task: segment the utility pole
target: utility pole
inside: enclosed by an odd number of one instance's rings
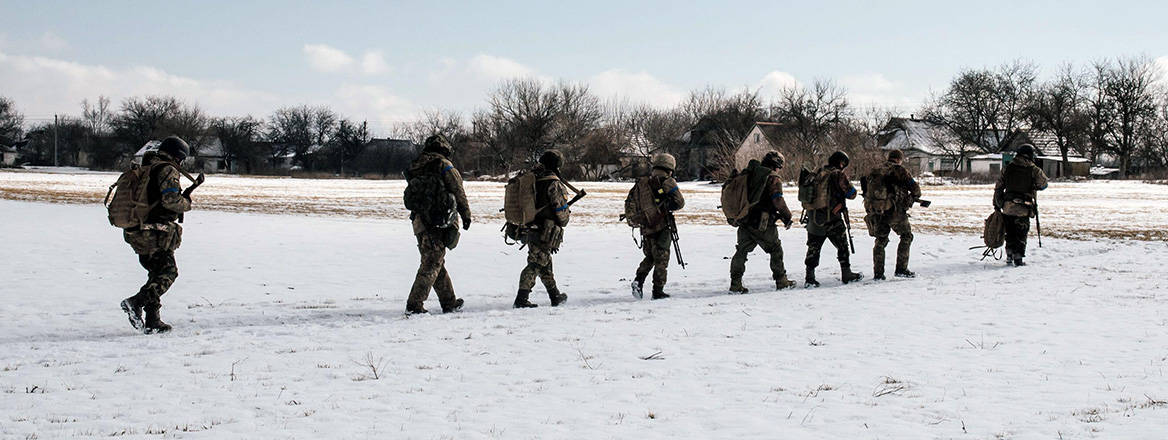
[[[58,159],[58,128],[59,122],[58,115],[54,114],[54,166],[59,166]]]

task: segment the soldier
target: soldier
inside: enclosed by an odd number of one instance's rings
[[[874,280],[885,280],[885,249],[889,242],[889,232],[895,232],[899,238],[894,276],[905,278],[913,278],[916,274],[908,269],[911,244],[914,238],[911,228],[908,211],[921,195],[920,187],[902,164],[904,156],[901,150],[891,150],[888,155],[888,160],[871,173],[866,183],[864,204],[867,214],[865,219],[870,233],[876,240],[873,248]]]
[[[406,307],[406,314],[422,314],[429,312],[422,306],[432,289],[436,292],[444,314],[459,311],[465,302],[456,296],[448,272],[444,265],[444,260],[447,249],[453,249],[459,239],[459,231],[457,225],[436,226],[427,222],[417,213],[411,213],[413,228],[421,258],[420,265],[408,297]],[[469,229],[472,219],[461,176],[459,172],[450,161],[452,146],[444,135],[438,134],[426,139],[423,151],[412,164],[408,174],[412,178],[428,175],[438,175],[442,183],[442,193],[453,196],[455,209],[461,219],[463,230]]]
[[[806,269],[805,287],[818,287],[819,283],[815,276],[815,270],[819,263],[821,250],[825,241],[829,240],[837,250],[837,255],[841,268],[841,279],[845,284],[861,280],[863,274],[851,272],[850,268],[847,229],[843,216],[846,210],[846,200],[854,199],[857,193],[845,172],[850,160],[846,153],[839,150],[830,156],[827,165],[819,170],[819,175],[827,180],[820,187],[827,191],[827,207],[810,211],[804,214],[808,235],[807,244],[808,248],[805,261]]]
[[[995,187],[994,207],[1003,214],[1006,240],[1007,265],[1023,266],[1031,217],[1035,217],[1037,213],[1036,192],[1046,189],[1048,185],[1048,178],[1040,168],[1034,164],[1035,156],[1034,147],[1028,143],[1019,147],[1012,161],[1004,167]]]
[[[785,159],[782,154],[776,151],[767,152],[761,161],[751,161],[743,173],[748,175],[748,189],[752,202],[757,200],[747,215],[737,226],[737,240],[736,251],[731,261],[730,270],[731,284],[729,291],[733,294],[746,294],[749,290],[741,283],[749,253],[759,246],[770,256],[770,265],[772,276],[776,284],[776,290],[794,287],[795,283],[788,278],[783,261],[783,251],[777,230],[777,222],[781,221],[788,230],[792,224],[792,214],[782,196],[781,179],[776,171],[783,167]]]
[[[540,209],[525,235],[524,243],[528,246],[527,264],[520,274],[518,293],[513,304],[514,308],[532,308],[538,306],[529,301],[529,295],[538,276],[545,287],[553,307],[563,304],[569,298],[557,289],[553,269],[552,254],[558,251],[563,239],[563,228],[569,223],[570,211],[567,201],[567,190],[559,177],[559,170],[563,163],[563,157],[557,150],[547,150],[539,159],[539,164],[531,171],[536,175],[535,196],[535,205]]]
[[[634,296],[641,298],[644,284],[651,270],[653,273],[653,282],[652,299],[663,299],[671,297],[664,292],[670,259],[672,233],[670,229],[676,226],[667,220],[656,226],[646,226],[641,228],[644,257],[636,271],[635,280],[632,285]],[[654,195],[654,201],[662,212],[668,212],[667,216],[672,216],[672,212],[684,208],[684,198],[672,176],[676,165],[675,157],[667,153],[660,153],[651,158],[652,172],[643,183],[649,185]]]
[[[122,301],[120,306],[127,314],[132,325],[148,334],[169,332],[173,327],[160,319],[161,296],[166,293],[178,276],[174,252],[181,244],[182,228],[177,222],[182,214],[191,210],[191,199],[182,190],[180,183],[180,164],[189,154],[189,148],[186,142],[174,135],[163,139],[156,152],[149,152],[144,156],[142,166],[149,169],[147,188],[147,200],[153,207],[148,213],[142,226],[124,229],[124,240],[137,252],[140,265],[148,271],[148,280],[140,289],[137,294]]]

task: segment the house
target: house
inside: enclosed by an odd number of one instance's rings
[[[0,163],[4,166],[15,166],[20,155],[18,148],[27,144],[28,140],[18,140],[6,137],[7,136],[0,136]]]
[[[1052,178],[1075,177],[1089,177],[1091,173],[1092,161],[1070,151],[1067,158],[1068,168],[1064,169],[1061,151],[1058,146],[1057,137],[1053,132],[1041,130],[1015,130],[1006,141],[1001,152],[1010,157],[1022,144],[1030,144],[1035,148],[1036,158],[1036,165],[1040,166],[1048,177]]]
[[[703,180],[710,179],[718,166],[715,162],[719,156],[719,139],[727,140],[733,137],[714,119],[707,116],[681,135],[677,170],[674,173],[681,178],[692,180]]]
[[[734,157],[734,165],[737,170],[744,170],[750,161],[760,159],[769,151],[779,151],[780,142],[782,131],[786,128],[785,124],[773,122],[758,121],[748,134],[736,151]]]
[[[201,140],[199,147],[192,147],[193,154],[183,161],[184,165],[188,169],[206,172],[224,172],[228,170],[222,143],[218,137],[208,137]],[[133,162],[140,164],[146,153],[152,151],[156,151],[161,142],[160,140],[149,140],[135,153]]]
[[[933,174],[948,174],[971,171],[968,159],[975,154],[976,147],[966,145],[952,130],[942,124],[919,119],[894,117],[877,133],[877,146],[883,150],[901,150],[905,155],[905,165],[914,175]]]

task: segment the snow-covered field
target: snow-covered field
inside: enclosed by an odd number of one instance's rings
[[[557,277],[571,301],[564,307],[550,309],[541,288],[534,296],[543,308],[516,311],[509,308],[525,254],[502,243],[497,220],[476,224],[446,261],[466,309],[460,314],[404,318],[401,313],[418,256],[407,222],[400,220],[400,182],[214,178],[195,199],[220,209],[352,214],[307,216],[197,211],[188,215],[177,284],[164,299],[164,317],[177,328],[169,335],[142,336],[132,331],[116,303],[135,292],[146,276],[93,198],[114,176],[71,176],[63,182],[44,174],[0,173],[0,196],[60,200],[77,193],[79,205],[0,200],[0,438],[411,438],[426,439],[527,438],[1072,439],[1164,439],[1168,430],[1168,293],[1159,263],[1168,258],[1165,242],[1050,238],[1031,250],[1028,267],[1015,269],[976,259],[976,235],[918,233],[912,263],[920,278],[840,286],[836,262],[828,255],[820,269],[821,290],[770,291],[764,255],[754,253],[746,279],[752,295],[724,295],[734,230],[691,220],[717,205],[715,196],[694,196],[681,233],[689,269],[671,268],[670,301],[633,301],[625,287],[639,256],[623,226],[604,224],[617,209],[581,203],[582,221],[568,229],[564,249],[556,257]],[[1165,190],[1145,184],[1054,186],[1049,203],[1103,228],[1164,230]],[[938,205],[988,206],[984,189],[928,189]],[[801,278],[804,233],[796,230],[781,232],[790,272]],[[473,183],[475,209],[485,220],[497,207],[501,186]],[[857,230],[854,266],[870,276],[870,238]],[[1136,219],[1093,211],[1098,204],[1147,215]],[[1077,226],[1051,213],[1046,228],[1073,231]],[[918,210],[918,222],[943,224],[928,217],[944,209]],[[1099,190],[1122,188],[1128,203]],[[958,211],[947,221],[968,220]]]
[[[405,185],[404,181],[297,179],[211,175],[194,197],[201,210],[340,216],[360,218],[403,219],[408,217],[401,200]],[[1168,240],[1168,186],[1126,181],[1091,181],[1087,182],[1056,182],[1040,195],[1044,234],[1053,237],[1076,238],[1117,238],[1141,240]],[[0,199],[29,200],[75,203],[99,203],[118,176],[113,173],[80,173],[0,170]],[[949,185],[924,187],[924,197],[935,202],[929,209],[916,208],[913,212],[915,228],[924,232],[961,233],[979,235],[985,218],[991,211],[992,185]],[[574,208],[575,224],[616,225],[623,208],[623,200],[632,183],[579,183],[590,195]],[[718,210],[720,185],[691,182],[682,184],[689,207],[678,215],[680,221],[687,224],[724,225],[724,219]],[[492,182],[467,182],[467,191],[476,217],[481,220],[502,222],[503,184]],[[852,203],[854,229],[863,230],[862,207],[858,201]],[[788,184],[789,202],[796,211],[795,189]]]

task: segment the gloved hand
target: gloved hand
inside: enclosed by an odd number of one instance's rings
[[[785,229],[788,230],[792,227],[793,221],[791,220],[785,220],[784,223]]]
[[[463,228],[465,230],[469,230],[470,226],[472,222],[471,217],[467,216],[462,218]]]

